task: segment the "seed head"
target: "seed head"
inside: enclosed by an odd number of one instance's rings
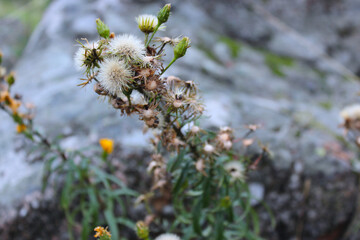
[[[340,113],[340,115],[343,119],[344,121],[349,120],[360,120],[360,104],[355,104],[348,106],[343,109]]]
[[[98,55],[100,54],[99,50],[97,50],[99,46],[97,42],[93,42],[91,43],[87,43],[84,45],[79,47],[74,56],[74,60],[75,66],[78,71],[84,72],[86,71],[88,67],[96,67],[97,61],[100,60]]]
[[[162,234],[156,238],[154,239],[157,240],[181,240],[180,237],[174,234],[169,233],[165,233],[163,234]]]
[[[141,40],[138,38],[132,35],[131,35],[126,34],[115,37],[110,43],[109,47],[111,52],[121,57],[125,57],[127,59],[139,61],[143,59],[143,57],[145,54],[145,47]]]
[[[132,73],[124,61],[114,57],[106,59],[101,65],[100,70],[98,77],[99,81],[102,87],[110,93],[114,95],[122,95],[123,88],[126,88],[131,81]]]
[[[215,152],[215,147],[207,143],[206,143],[204,147],[204,150],[206,154],[211,154]]]
[[[245,179],[245,169],[242,163],[238,161],[232,161],[227,163],[226,163],[224,167],[225,169],[230,175],[232,179],[233,180],[237,180],[244,181]]]
[[[139,92],[135,90],[133,91],[132,92],[130,96],[132,104],[137,105],[143,106],[148,104],[144,97],[144,95]]]
[[[194,125],[193,127],[192,125],[191,132],[191,133],[195,134],[199,133],[201,129],[200,128],[199,126]]]

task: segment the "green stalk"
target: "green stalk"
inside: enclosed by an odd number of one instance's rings
[[[160,75],[162,75],[176,60],[178,59],[174,57],[167,67],[164,69]]]
[[[148,39],[149,35],[149,33],[145,33],[145,43],[143,43],[147,46]]]
[[[161,24],[158,24],[156,27],[149,40],[146,44],[145,47],[149,47],[148,46],[152,40],[154,36],[159,28]]]

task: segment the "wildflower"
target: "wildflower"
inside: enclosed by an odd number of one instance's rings
[[[121,95],[123,89],[126,88],[131,81],[132,73],[124,61],[114,57],[105,60],[101,65],[100,71],[98,77],[100,83],[102,87],[110,93],[114,95]]]
[[[110,233],[107,229],[107,227],[105,228],[99,226],[94,229],[94,231],[97,233],[93,236],[96,238],[105,239],[103,240],[108,239],[112,238]]]
[[[340,113],[340,115],[343,119],[344,121],[351,120],[360,120],[360,104],[355,104],[348,106],[343,109]]]
[[[99,143],[102,148],[107,154],[111,154],[113,151],[113,147],[114,143],[112,139],[103,138],[99,140]]]
[[[237,161],[231,161],[227,163],[226,163],[224,167],[224,168],[230,175],[233,181],[236,180],[244,181],[245,179],[245,169],[242,163],[241,163]]]
[[[115,37],[110,43],[110,49],[113,53],[127,58],[128,59],[140,61],[143,57],[145,54],[145,47],[140,39],[132,35],[126,34]]]
[[[165,233],[163,234],[162,234],[156,238],[154,239],[157,240],[181,240],[180,237],[174,234],[169,233]]]
[[[17,134],[18,133],[22,133],[22,132],[26,131],[27,127],[26,125],[22,124],[18,124],[16,127]]]
[[[136,223],[136,228],[137,236],[141,239],[148,239],[149,237],[149,229],[147,225],[142,221],[140,221]]]
[[[96,41],[91,43],[86,43],[86,44],[79,47],[74,56],[74,61],[77,72],[78,71],[84,72],[89,68],[99,67],[97,61],[100,61],[101,58],[99,58],[101,54],[99,50],[98,49],[99,45]]]
[[[17,101],[12,98],[11,97],[8,91],[1,91],[0,94],[0,103],[3,102],[7,105],[9,106],[9,107],[15,115],[17,112],[17,111],[21,104],[21,102]]]
[[[136,21],[138,24],[139,29],[143,32],[147,34],[154,32],[158,24],[158,19],[156,16],[147,14],[145,14],[138,16],[136,19]]]

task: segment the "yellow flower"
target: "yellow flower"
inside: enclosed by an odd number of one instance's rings
[[[17,112],[17,111],[21,104],[20,102],[15,100],[12,98],[11,97],[8,91],[4,91],[0,92],[0,103],[3,102],[10,107],[10,108],[13,112],[15,115]]]
[[[113,151],[113,147],[114,143],[112,139],[103,138],[99,140],[99,143],[100,145],[107,154],[111,154]]]
[[[16,127],[16,129],[17,133],[21,133],[25,131],[27,128],[27,126],[23,124],[18,124]]]
[[[96,238],[100,238],[105,236],[111,238],[111,234],[110,233],[107,229],[108,228],[104,228],[99,226],[97,227],[93,230],[97,233],[93,236]]]

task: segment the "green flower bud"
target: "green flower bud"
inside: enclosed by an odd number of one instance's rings
[[[167,22],[170,15],[171,4],[166,4],[159,12],[157,16],[159,24],[159,25],[164,23]]]
[[[180,58],[184,56],[187,50],[190,46],[190,39],[187,37],[185,37],[175,46],[174,51],[174,58],[176,59]]]
[[[3,55],[1,51],[0,52],[0,66],[2,63],[2,59]]]
[[[105,38],[109,38],[110,34],[110,30],[108,26],[98,18],[97,20],[96,18],[97,30],[98,32],[101,37]]]
[[[148,226],[146,226],[144,222],[140,221],[138,223],[137,221],[136,228],[137,236],[141,239],[148,239],[149,237],[149,230]]]
[[[15,79],[14,72],[12,72],[7,76],[6,80],[9,86],[13,85],[15,83]]]

